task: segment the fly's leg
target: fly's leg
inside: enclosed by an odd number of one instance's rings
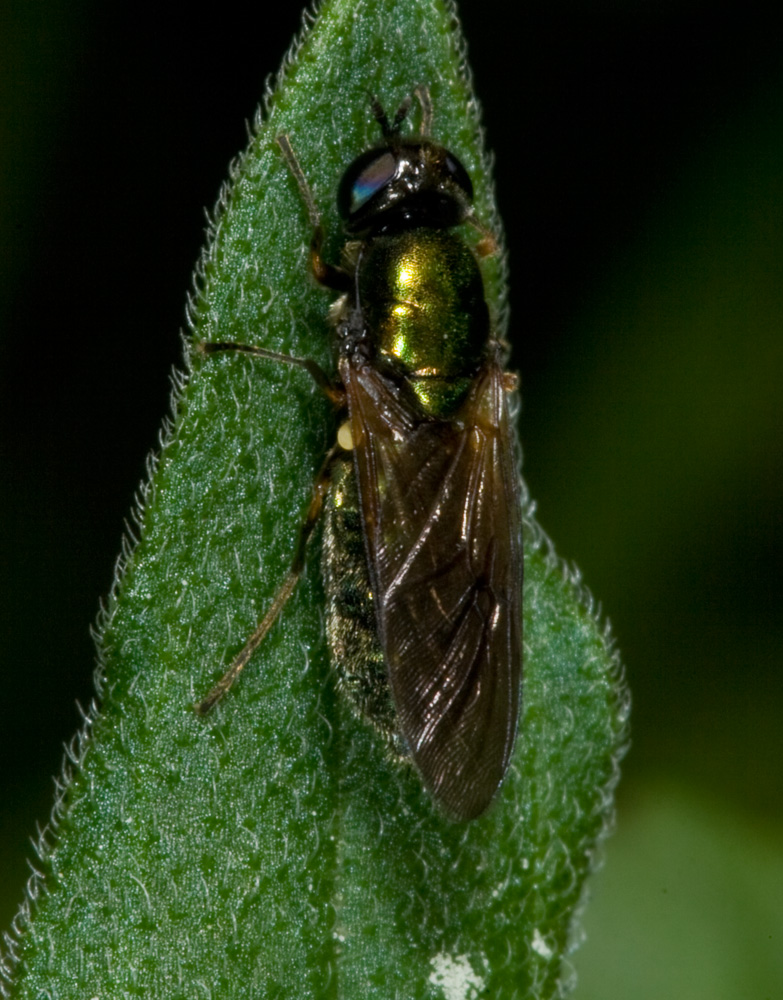
[[[266,613],[256,629],[223,676],[203,700],[193,707],[200,716],[206,715],[229,690],[271,628],[291,596],[304,568],[307,545],[322,509],[323,503],[331,481],[332,466],[335,456],[343,450],[338,442],[329,451],[314,483],[312,498],[300,534],[292,563],[288,573]]]
[[[421,123],[419,131],[422,136],[430,137],[432,133],[433,110],[431,97],[429,89],[426,85],[420,85],[414,89],[414,95],[418,98],[421,108]]]
[[[500,248],[498,240],[495,234],[491,229],[482,222],[472,213],[464,220],[482,236],[475,248],[476,253],[479,258],[483,258],[489,256],[494,256],[498,253]]]
[[[331,468],[335,455],[343,449],[339,443],[335,443],[327,454],[313,486],[313,495],[300,534],[291,567],[282,585],[276,594],[266,614],[227,671],[205,698],[193,707],[199,715],[206,715],[231,687],[271,628],[293,592],[304,567],[306,547],[322,508],[331,477]],[[300,367],[307,371],[327,397],[339,408],[345,407],[345,392],[340,386],[335,384],[316,362],[249,345],[230,342],[201,342],[198,346],[200,351],[206,355],[227,351],[234,351],[277,362]]]
[[[332,464],[336,455],[344,449],[339,439],[328,452],[314,484],[312,498],[303,524],[291,566],[288,573],[261,622],[223,676],[203,700],[193,707],[199,715],[206,715],[229,690],[269,631],[291,596],[303,571],[307,544],[320,514],[331,479]],[[318,210],[303,171],[287,135],[279,135],[277,141],[296,182],[306,206],[313,233],[311,244],[311,264],[314,275],[321,284],[339,291],[347,291],[350,287],[350,278],[346,272],[325,262],[322,256],[323,228]],[[302,368],[307,371],[324,394],[339,408],[345,408],[345,390],[328,376],[316,362],[250,345],[231,342],[201,342],[197,348],[206,355],[227,351],[235,351],[261,358]]]
[[[328,452],[314,483],[312,499],[301,530],[291,567],[282,585],[276,594],[267,612],[248,641],[232,663],[228,670],[203,700],[194,706],[197,713],[203,716],[225,695],[244,668],[274,623],[292,594],[304,567],[306,547],[323,505],[323,500],[329,486],[333,459],[342,448],[338,442]],[[234,351],[277,362],[303,368],[307,371],[327,397],[339,408],[345,407],[345,393],[341,386],[335,384],[316,362],[272,351],[251,345],[228,342],[202,342],[197,346],[201,352],[208,355],[226,351]]]
[[[294,177],[307,210],[310,223],[313,229],[310,251],[311,265],[313,273],[317,281],[324,286],[339,292],[349,291],[352,286],[350,275],[342,269],[326,262],[322,255],[324,234],[321,218],[311,190],[288,136],[280,133],[276,140]]]
[[[232,342],[209,342],[203,341],[198,344],[198,350],[207,355],[220,352],[231,351],[249,354],[253,356],[299,367],[307,371],[313,379],[318,387],[334,404],[340,407],[345,406],[345,393],[327,374],[315,361],[276,352],[255,346]]]
[[[305,204],[313,231],[310,253],[312,270],[317,281],[324,286],[340,292],[348,291],[352,287],[350,277],[347,272],[326,262],[322,257],[323,227],[320,215],[309,185],[288,136],[281,133],[276,140],[293,175]],[[344,405],[345,395],[316,362],[268,350],[260,347],[232,342],[200,342],[198,348],[202,353],[209,354],[225,351],[237,351],[278,362],[301,367],[307,370],[320,389],[337,405]]]

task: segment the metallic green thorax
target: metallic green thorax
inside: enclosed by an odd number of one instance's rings
[[[383,235],[369,241],[363,246],[358,264],[358,287],[359,301],[380,360],[388,360],[407,380],[428,416],[448,418],[464,399],[474,375],[484,359],[489,335],[489,321],[482,280],[476,257],[460,236],[449,230],[417,228],[392,235]]]

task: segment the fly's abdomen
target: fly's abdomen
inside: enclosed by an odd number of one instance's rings
[[[368,575],[366,555],[353,462],[349,454],[335,461],[330,488],[324,502],[323,517],[322,571],[326,598],[326,630],[332,663],[337,673],[338,687],[359,717],[373,725],[396,756],[406,756],[405,746],[399,734],[382,648],[378,639],[374,603]]]

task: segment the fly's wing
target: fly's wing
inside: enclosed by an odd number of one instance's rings
[[[426,787],[446,812],[456,819],[468,820],[484,812],[507,771],[518,723],[522,650],[521,621],[522,556],[518,473],[510,441],[503,371],[492,362],[477,379],[455,421],[424,419],[399,395],[393,383],[374,368],[341,364],[351,417],[355,462],[378,627],[400,726]]]

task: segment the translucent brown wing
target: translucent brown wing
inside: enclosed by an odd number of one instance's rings
[[[506,773],[516,734],[520,704],[522,556],[518,473],[509,434],[504,374],[498,364],[490,362],[478,377],[455,420],[424,419],[378,369],[342,359],[341,373],[347,394],[354,444],[355,463],[377,622],[400,726],[425,785],[439,804],[455,819],[471,819],[485,810]]]

